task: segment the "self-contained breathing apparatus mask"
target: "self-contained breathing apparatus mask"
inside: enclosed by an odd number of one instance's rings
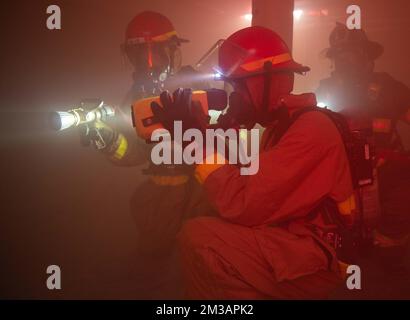
[[[180,43],[177,37],[174,37],[166,41],[154,42],[155,41],[140,43],[128,43],[121,46],[123,52],[127,57],[134,69],[133,77],[134,83],[134,92],[140,93],[138,96],[139,98],[158,95],[164,90],[164,83],[170,75],[173,75],[181,66],[182,59],[179,47]]]

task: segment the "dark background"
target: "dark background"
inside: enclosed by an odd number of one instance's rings
[[[120,103],[131,84],[131,67],[123,61],[120,49],[126,25],[137,12],[148,9],[161,12],[171,19],[181,37],[191,39],[191,43],[183,47],[184,64],[194,63],[216,40],[250,24],[242,16],[251,11],[251,0],[198,1],[178,0],[171,1],[89,0],[44,1],[40,0],[7,0],[0,3],[1,24],[0,135],[1,161],[0,202],[0,298],[137,298],[139,294],[128,279],[135,265],[143,262],[135,258],[137,235],[129,210],[129,199],[135,187],[143,179],[138,168],[116,168],[96,151],[81,147],[76,129],[58,134],[47,129],[44,115],[46,111],[70,108],[84,98],[102,97],[106,102],[116,105]],[[410,45],[408,41],[410,5],[407,0],[368,0],[356,2],[363,5],[364,26],[372,38],[386,45],[386,53],[378,64],[378,69],[390,72],[393,76],[410,85],[409,71]],[[295,27],[294,49],[296,58],[312,67],[312,76],[298,80],[297,91],[315,90],[319,79],[329,74],[329,63],[319,55],[327,45],[327,37],[336,20],[345,20],[345,10],[350,1],[297,1],[304,9],[325,7],[329,9],[329,16],[317,19],[308,16]],[[49,291],[46,287],[46,267],[52,264],[58,264],[62,270],[62,291]],[[46,27],[46,7],[52,4],[60,5],[62,12],[62,30],[49,31]],[[169,297],[165,291],[163,297]]]
[[[182,38],[195,39],[184,47],[184,64],[194,63],[216,40],[250,24],[240,16],[250,11],[250,1],[192,1],[69,0],[63,1],[22,0],[1,2],[1,63],[0,132],[1,154],[0,265],[0,298],[136,298],[140,296],[130,281],[134,265],[145,262],[136,260],[135,253],[137,234],[129,209],[129,199],[135,188],[143,179],[139,168],[121,168],[113,166],[108,160],[94,150],[82,147],[76,130],[56,133],[47,129],[44,112],[51,110],[68,109],[84,98],[102,97],[107,103],[118,105],[123,99],[131,84],[132,69],[123,59],[120,49],[128,22],[138,13],[148,9],[161,12],[171,19]],[[46,267],[52,264],[60,265],[62,272],[62,291],[49,291],[46,287]],[[46,27],[46,7],[52,4],[60,5],[62,13],[62,30],[49,31]],[[168,298],[167,291],[158,294]],[[206,16],[213,19],[213,24],[206,20]]]

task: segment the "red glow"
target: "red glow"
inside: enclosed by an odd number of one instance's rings
[[[151,69],[153,67],[152,56],[152,49],[151,44],[152,43],[148,42],[148,64]]]
[[[310,10],[308,13],[309,16],[319,17],[322,16],[328,16],[329,14],[329,13],[328,9],[322,9],[318,10]]]

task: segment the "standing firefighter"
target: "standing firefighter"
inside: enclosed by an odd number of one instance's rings
[[[120,110],[121,117],[115,118],[115,123],[96,123],[94,127],[83,132],[82,138],[89,144],[95,144],[95,133],[97,132],[104,137],[107,146],[100,150],[117,166],[135,166],[148,163],[148,168],[143,170],[146,178],[138,185],[131,199],[131,212],[135,220],[138,233],[137,246],[138,264],[136,272],[139,278],[135,284],[143,298],[166,297],[164,286],[173,286],[171,277],[175,277],[174,264],[176,235],[180,228],[184,219],[191,215],[210,210],[202,199],[202,189],[194,178],[190,168],[183,166],[157,166],[151,163],[151,150],[153,145],[137,137],[130,118],[131,104],[136,100],[159,95],[165,89],[176,89],[175,84],[205,89],[203,83],[191,81],[196,79],[194,70],[188,66],[181,67],[181,56],[180,45],[188,41],[178,37],[172,23],[164,16],[156,12],[146,11],[134,17],[127,27],[125,43],[121,47],[134,69],[133,78],[134,82]]]
[[[338,23],[329,38],[330,46],[326,51],[326,56],[334,63],[334,70],[330,78],[322,80],[317,92],[318,100],[332,108],[340,111],[348,117],[352,129],[368,129],[373,137],[375,144],[378,167],[379,195],[381,206],[381,216],[375,236],[375,243],[381,247],[388,247],[392,248],[391,252],[397,251],[396,259],[402,254],[399,249],[408,239],[410,232],[410,204],[408,197],[410,190],[410,159],[404,148],[398,129],[400,122],[410,123],[410,90],[404,84],[393,79],[389,74],[374,72],[374,61],[383,54],[383,48],[380,44],[370,41],[363,30],[349,30],[342,24]],[[389,256],[385,263],[393,264],[393,256]],[[385,253],[390,250],[386,248]]]
[[[294,73],[302,73],[310,69],[294,62],[284,41],[274,31],[261,27],[249,27],[236,32],[223,42],[219,51],[219,71],[234,89],[227,112],[220,121],[224,128],[236,128],[240,125],[253,126],[256,122],[266,128],[262,139],[258,173],[254,175],[241,175],[239,166],[231,164],[198,164],[195,169],[196,176],[203,185],[209,200],[218,213],[218,217],[197,217],[186,222],[179,235],[179,242],[187,297],[201,299],[325,298],[340,283],[341,278],[334,250],[321,236],[327,226],[320,209],[323,201],[331,201],[346,218],[353,212],[354,205],[352,181],[346,152],[340,133],[330,118],[316,108],[316,99],[313,93],[292,96]]]

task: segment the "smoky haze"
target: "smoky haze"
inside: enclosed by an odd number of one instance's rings
[[[120,45],[124,40],[126,24],[138,13],[145,10],[157,11],[169,17],[180,36],[192,41],[183,45],[183,64],[194,64],[218,39],[226,37],[231,33],[251,24],[241,16],[251,11],[251,1],[175,1],[85,0],[53,1],[62,11],[62,30],[51,31],[46,28],[46,9],[51,1],[2,1],[2,67],[0,107],[1,113],[1,144],[2,164],[0,246],[2,259],[0,277],[0,297],[15,298],[140,298],[130,280],[133,267],[144,262],[135,260],[137,234],[130,212],[130,198],[137,185],[146,178],[140,173],[142,167],[124,168],[115,167],[103,156],[90,148],[81,147],[77,129],[56,133],[46,128],[45,111],[71,108],[85,98],[101,98],[113,105],[120,104],[132,84],[132,68],[121,54]],[[60,292],[48,290],[45,286],[47,265],[58,264],[62,270],[62,288]],[[162,297],[172,297],[171,293],[164,291]]]
[[[45,112],[73,107],[85,98],[101,98],[111,105],[120,105],[131,84],[132,69],[121,53],[120,46],[124,39],[125,28],[134,15],[144,10],[157,11],[169,17],[181,38],[191,39],[190,43],[182,45],[183,64],[193,64],[218,40],[251,23],[242,16],[251,12],[251,0],[184,0],[116,1],[112,0],[20,1],[7,0],[1,2],[1,62],[2,66],[0,108],[1,178],[0,245],[1,266],[0,275],[0,298],[139,298],[140,294],[129,280],[134,266],[144,262],[135,260],[137,234],[130,212],[129,201],[136,186],[145,178],[140,172],[141,167],[125,168],[116,167],[93,149],[81,147],[77,130],[56,133],[46,128]],[[372,40],[381,42],[385,47],[385,54],[377,63],[377,69],[389,72],[395,77],[409,85],[410,65],[407,60],[410,55],[410,46],[408,42],[410,5],[408,1],[369,0],[356,2],[363,3],[364,26]],[[347,1],[316,1],[297,1],[295,7],[305,8],[323,6],[329,10],[329,16],[319,20],[301,20],[295,27],[294,49],[295,59],[312,67],[312,76],[297,80],[296,91],[315,90],[320,79],[329,75],[329,64],[319,53],[328,46],[328,36],[336,21],[343,21]],[[46,267],[54,263],[62,268],[62,291],[49,291],[46,286]],[[46,7],[51,4],[59,5],[62,11],[62,30],[51,31],[46,28]],[[173,292],[163,291],[163,298],[175,297]]]

